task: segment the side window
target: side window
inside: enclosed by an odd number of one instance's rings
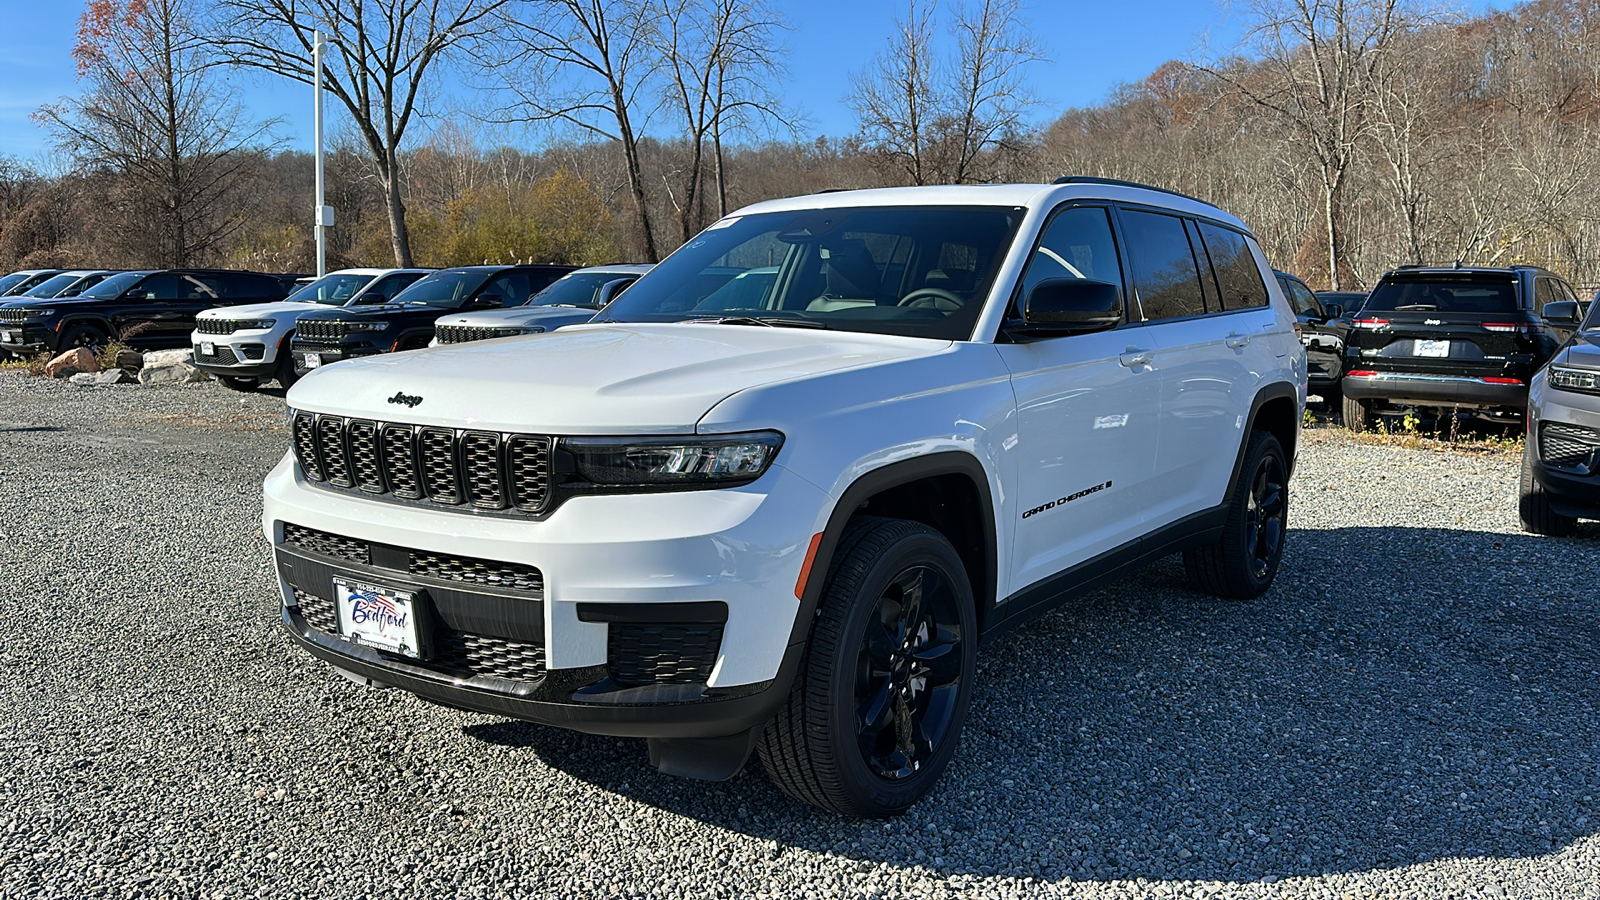
[[[1313,293],[1301,282],[1291,279],[1283,279],[1281,282],[1293,308],[1297,315],[1321,316],[1321,308]]]
[[[192,274],[186,274],[179,277],[177,285],[178,293],[178,299],[189,300],[218,300],[222,294],[218,279],[213,276],[204,276]]]
[[[525,272],[508,272],[494,279],[480,294],[499,294],[503,306],[515,306],[524,303],[531,294],[528,285],[528,278]]]
[[[1205,313],[1204,296],[1194,253],[1187,235],[1183,219],[1169,215],[1141,211],[1123,210],[1122,217],[1135,284],[1136,310],[1142,320],[1149,321],[1198,315]]]
[[[1536,280],[1534,303],[1534,310],[1539,311],[1548,303],[1555,302],[1564,298],[1557,295],[1551,278],[1541,277]]]
[[[1228,310],[1268,306],[1269,296],[1255,259],[1242,234],[1207,223],[1199,223],[1199,230],[1210,257],[1222,298],[1222,309]]]
[[[142,281],[132,293],[132,298],[140,300],[171,301],[179,298],[179,283],[178,276],[170,274],[158,274],[149,277]]]
[[[1117,249],[1106,208],[1097,207],[1073,207],[1060,212],[1048,224],[1024,276],[1021,298],[1026,298],[1037,284],[1049,278],[1068,278],[1098,281],[1116,285],[1121,293],[1122,277]]]

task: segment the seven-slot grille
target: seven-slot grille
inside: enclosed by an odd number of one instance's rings
[[[522,327],[505,327],[454,325],[435,325],[435,335],[440,343],[457,343],[520,335],[525,333]]]
[[[1560,468],[1589,469],[1594,452],[1600,447],[1600,431],[1590,428],[1559,423],[1546,422],[1541,425],[1540,436],[1541,443],[1540,455],[1545,464]]]
[[[295,322],[295,333],[297,338],[312,341],[336,341],[344,336],[347,332],[347,323],[342,320],[335,320],[300,318]]]
[[[423,426],[297,413],[292,424],[293,449],[305,476],[312,481],[413,502],[430,502],[445,507],[543,512],[549,497],[551,438],[540,436]]]
[[[0,322],[19,323],[25,321],[28,311],[23,307],[18,309],[0,309]]]
[[[224,335],[231,334],[240,328],[241,324],[239,320],[212,318],[196,318],[196,331],[203,334],[211,334]]]

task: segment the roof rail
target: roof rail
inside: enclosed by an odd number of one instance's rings
[[[1176,196],[1210,206],[1215,205],[1208,202],[1175,190],[1127,180],[1081,175],[1066,175],[1054,179],[1052,183],[1057,185],[1076,184],[1087,184],[1126,187],[1154,191]]]

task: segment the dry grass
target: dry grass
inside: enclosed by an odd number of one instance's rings
[[[1347,430],[1330,415],[1316,415],[1308,408],[1303,432],[1314,439],[1333,439],[1335,434],[1359,443],[1422,451],[1515,456],[1520,456],[1524,448],[1524,434],[1510,425],[1500,426],[1489,423],[1465,423],[1456,416],[1442,417],[1429,424],[1409,413],[1400,418],[1379,417],[1372,431],[1358,433]]]

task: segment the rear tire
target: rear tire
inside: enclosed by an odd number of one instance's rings
[[[226,387],[232,390],[245,393],[255,392],[261,387],[261,379],[253,377],[243,377],[223,375],[216,375],[217,379]]]
[[[977,638],[974,599],[959,557],[945,536],[918,522],[860,516],[848,525],[841,539],[802,663],[785,704],[762,734],[757,748],[764,768],[777,787],[794,799],[848,816],[876,819],[901,813],[930,791],[956,750],[974,679]]]
[[[110,343],[110,338],[103,330],[91,325],[76,325],[68,328],[61,338],[57,345],[56,354],[64,353],[76,347],[84,347],[99,355]]]
[[[1341,407],[1343,423],[1348,429],[1357,432],[1365,432],[1371,430],[1374,424],[1373,401],[1356,399],[1341,395]]]
[[[1519,486],[1519,515],[1522,529],[1528,533],[1550,536],[1570,536],[1576,532],[1577,519],[1556,513],[1550,506],[1548,496],[1535,474],[1531,441],[1536,440],[1530,431],[1525,447]]]
[[[1280,564],[1286,540],[1289,472],[1286,458],[1277,438],[1266,431],[1252,431],[1244,460],[1232,490],[1222,536],[1213,544],[1184,551],[1186,576],[1198,589],[1220,597],[1247,599],[1258,597],[1270,587]]]

